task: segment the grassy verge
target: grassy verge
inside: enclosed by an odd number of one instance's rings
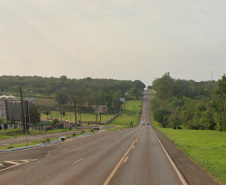
[[[140,100],[131,100],[133,101],[128,101],[125,106],[121,115],[110,124],[111,125],[116,125],[121,127],[122,128],[129,128],[130,124],[131,120],[132,121],[134,126],[136,126],[137,125],[139,121],[142,103],[142,101]]]
[[[210,174],[220,180],[222,184],[226,184],[226,132],[220,132],[208,130],[175,130],[171,128],[163,128],[155,124],[155,127],[161,131],[164,134],[179,148],[188,156],[193,160],[200,165],[206,170],[210,172]]]
[[[8,130],[4,130],[0,131],[0,139],[4,139],[16,137],[23,136],[25,135],[22,129],[6,129]],[[43,131],[33,130],[29,130],[28,135],[33,135],[46,134],[53,133],[64,132],[73,131],[75,130],[63,129],[53,129],[55,130]]]
[[[0,147],[0,150],[6,150],[10,149],[23,147],[26,146],[32,146],[42,143],[46,143],[57,139],[55,138],[48,138],[39,140],[36,141],[28,142],[28,144],[26,143],[22,143],[11,145]]]
[[[4,146],[0,147],[0,150],[5,150],[18,148],[28,146],[32,146],[43,143],[47,143],[57,139],[57,137],[53,137],[55,138],[47,138],[39,140],[26,143],[21,143],[12,145]],[[92,132],[90,131],[91,132],[86,132],[83,130],[82,129],[80,133],[74,133],[70,135],[66,135],[65,137],[67,138],[71,138],[77,136],[83,135],[89,133],[93,133],[93,130]],[[94,131],[94,133],[96,132],[98,131]]]

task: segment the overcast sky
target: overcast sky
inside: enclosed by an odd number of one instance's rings
[[[70,78],[83,78],[87,77],[98,78],[108,78],[124,80],[141,80],[147,85],[151,84],[154,79],[162,76],[165,72],[169,72],[173,78],[201,81],[211,80],[212,72],[214,81],[220,79],[226,71],[226,0],[220,0],[0,0],[0,75],[34,75],[50,77],[58,77],[65,75]]]

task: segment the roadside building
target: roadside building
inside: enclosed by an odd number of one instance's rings
[[[6,117],[6,112],[5,105],[5,101],[0,101],[0,117]]]

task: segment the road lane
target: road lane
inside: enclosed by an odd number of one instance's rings
[[[157,138],[151,125],[139,125],[137,127],[118,131],[111,131],[93,135],[88,137],[76,140],[72,140],[47,147],[36,148],[25,151],[21,151],[5,153],[0,153],[0,161],[15,161],[19,160],[24,161],[28,159],[38,159],[29,163],[21,164],[14,168],[0,172],[0,184],[15,185],[25,185],[29,184],[40,185],[84,185],[119,184],[128,184],[132,185],[143,184],[149,184],[156,185],[167,184],[178,185],[182,183],[164,151],[160,143]],[[150,98],[147,92],[144,97],[143,108],[141,119],[145,123],[150,122],[149,106],[150,102]],[[200,182],[192,184],[201,184],[199,177],[194,177],[191,182]]]
[[[182,184],[175,171],[169,161],[158,142],[155,136],[151,127],[147,125],[144,125],[144,130],[139,140],[136,144],[136,148],[129,153],[127,162],[121,166],[115,175],[112,179],[109,184],[115,184],[119,185],[128,184],[134,185],[141,184],[166,185],[164,184],[180,185]]]
[[[6,184],[8,185],[17,183],[18,184],[102,184],[118,161],[128,148],[129,147],[139,131],[139,128],[130,129],[119,131],[113,131],[106,133],[98,134],[85,138],[57,145],[47,152],[45,156],[42,155],[38,160],[28,164],[25,164],[0,174],[0,184]],[[38,151],[38,148],[33,150],[28,150],[27,153],[34,153],[34,151]],[[74,162],[83,158],[84,159],[73,165]],[[14,153],[10,153],[11,156]],[[13,175],[13,181],[11,180]]]

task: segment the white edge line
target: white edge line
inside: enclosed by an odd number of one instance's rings
[[[126,163],[129,157],[127,156],[124,161],[124,163]]]
[[[102,148],[107,146],[107,144],[106,144],[102,146]]]
[[[5,161],[3,162],[15,165],[19,165],[24,163],[20,163],[13,161]]]
[[[172,159],[168,153],[158,137],[153,128],[152,129],[154,132],[155,136],[160,144],[167,157],[175,171],[183,185],[188,185],[184,178],[179,170],[176,166]]]
[[[14,165],[10,167],[2,169],[1,171],[0,169],[0,172],[3,171],[16,167],[22,165],[26,163],[19,163],[16,165]],[[30,163],[31,162],[36,161],[38,159],[31,159]],[[21,161],[23,161],[22,159]]]
[[[0,172],[3,171],[13,168],[20,165],[21,164],[17,165],[14,165],[10,167],[0,170]]]
[[[73,163],[73,165],[79,162],[85,158],[82,158],[78,160]]]

